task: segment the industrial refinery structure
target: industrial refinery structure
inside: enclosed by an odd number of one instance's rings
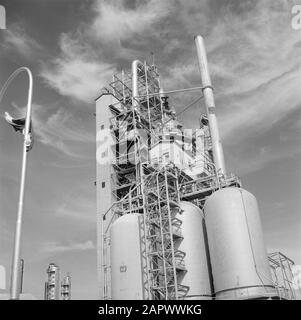
[[[296,294],[292,287],[292,261],[280,253],[267,254],[265,246],[256,198],[242,187],[240,179],[235,175],[226,171],[222,146],[217,123],[213,90],[208,70],[206,54],[202,36],[197,36],[195,40],[202,82],[202,87],[187,90],[200,90],[204,99],[206,114],[200,115],[200,127],[194,130],[186,130],[178,119],[173,106],[169,105],[167,93],[162,87],[157,67],[137,60],[133,61],[131,70],[114,75],[109,87],[103,89],[96,102],[97,154],[97,242],[99,294],[101,299],[130,299],[167,300],[190,299],[296,299]]]
[[[60,281],[60,270],[59,266],[54,263],[50,263],[46,271],[47,273],[47,280],[45,283],[44,300],[70,300],[71,298],[71,277],[69,273],[65,276],[61,282]]]

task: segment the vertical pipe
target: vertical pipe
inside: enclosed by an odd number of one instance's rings
[[[205,47],[203,37],[198,34],[195,38],[195,42],[197,50],[198,60],[201,76],[206,109],[212,141],[213,155],[215,165],[217,173],[223,175],[226,173],[223,150],[219,133],[218,125],[216,116],[215,111],[215,103],[213,94],[213,90],[210,77]]]
[[[115,86],[116,88],[115,79],[115,75],[113,75],[112,78],[113,92],[113,94],[116,98],[116,93]]]
[[[133,108],[137,107],[138,105],[137,97],[138,95],[138,66],[139,62],[138,60],[134,60],[132,64],[132,104]]]
[[[160,101],[161,117],[162,124],[164,122],[164,118],[163,107],[163,99],[165,96],[164,91],[162,87],[160,87],[159,93]]]
[[[122,68],[121,78],[122,76],[122,89],[123,101],[124,105],[126,102],[125,93],[125,89],[124,80],[125,82],[124,77],[125,79],[124,75],[124,71]]]
[[[146,92],[146,96],[148,112],[149,129],[150,131],[151,129],[151,120],[150,109],[150,105],[149,98],[150,100],[148,86],[148,81],[147,66],[145,61],[144,66],[145,78]]]
[[[142,62],[138,60],[134,60],[132,63],[132,104],[134,108],[137,108],[139,106],[138,95],[139,97],[138,86],[138,67],[139,65],[143,66],[143,64]]]
[[[44,295],[44,300],[48,300],[48,282],[45,282]]]
[[[21,259],[20,262],[20,287],[19,291],[21,295],[23,292],[23,284],[24,268],[24,259]]]

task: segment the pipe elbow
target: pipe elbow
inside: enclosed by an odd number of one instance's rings
[[[139,64],[142,65],[144,64],[139,60],[134,60],[132,63],[132,70],[136,69],[137,68]]]
[[[204,41],[204,39],[202,35],[194,35],[194,40],[199,39],[203,41]]]

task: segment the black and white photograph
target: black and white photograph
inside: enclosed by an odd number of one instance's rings
[[[221,300],[242,301],[258,300],[269,306],[268,300],[301,300],[301,0],[0,0],[0,300],[66,300],[93,300],[96,318],[175,315],[193,315],[197,317],[218,306]],[[64,309],[71,302],[59,302]]]

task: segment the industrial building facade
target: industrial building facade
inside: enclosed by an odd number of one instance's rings
[[[236,175],[226,172],[215,112],[213,92],[202,37],[195,38],[202,80],[202,90],[207,114],[200,115],[199,128],[188,130],[179,122],[173,107],[168,104],[168,97],[162,88],[157,66],[135,60],[130,71],[124,71],[113,76],[113,80],[96,100],[97,218],[97,246],[99,299],[169,300],[194,299],[296,299],[292,286],[291,262],[283,254],[267,256],[256,198],[242,187],[240,179]]]

